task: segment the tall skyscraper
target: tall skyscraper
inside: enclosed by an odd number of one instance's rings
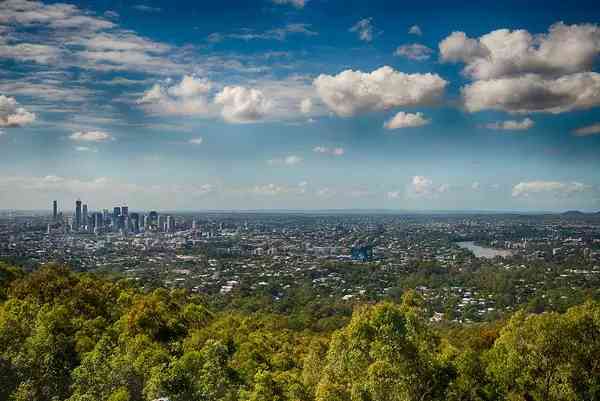
[[[130,222],[128,210],[128,206],[122,206],[121,209],[121,219],[122,223],[120,228],[124,229],[126,233],[130,231]]]
[[[96,230],[98,230],[102,228],[103,226],[103,214],[101,213],[95,213],[94,216],[94,225]]]
[[[112,223],[112,228],[113,230],[117,230],[120,228],[119,225],[121,212],[121,208],[119,207],[115,207],[113,208]]]
[[[83,204],[82,209],[82,225],[86,228],[87,228],[89,224],[88,217],[88,208],[87,204]]]
[[[148,216],[148,220],[146,226],[146,230],[152,229],[156,229],[158,227],[159,231],[161,229],[159,223],[159,216],[157,212],[155,211],[150,211],[149,215]]]
[[[132,213],[130,217],[132,231],[135,233],[139,233],[140,229],[140,217],[138,213]]]
[[[75,218],[74,227],[75,230],[79,230],[81,226],[82,208],[82,204],[81,200],[78,199],[76,202]]]
[[[58,205],[57,200],[54,200],[53,203],[53,220],[56,222],[58,218]]]

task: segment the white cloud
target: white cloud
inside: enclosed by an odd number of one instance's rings
[[[404,128],[411,128],[423,126],[429,124],[430,120],[424,117],[423,113],[411,113],[399,112],[392,118],[384,123],[384,128],[390,130]]]
[[[350,32],[356,32],[360,40],[364,41],[369,42],[373,40],[373,31],[372,18],[366,18],[359,20],[351,29],[350,27]]]
[[[401,191],[390,191],[385,195],[390,199],[398,199],[403,197],[403,192]]]
[[[76,149],[75,150],[79,152],[91,152],[96,153],[97,151],[97,149],[85,146],[78,146],[74,148]]]
[[[393,107],[406,106],[415,106],[431,104],[441,97],[448,82],[436,74],[422,74],[418,73],[410,74],[399,72],[388,66],[384,66],[370,73],[364,73],[360,71],[346,70],[334,76],[322,74],[314,80],[314,84],[321,99],[327,106],[339,116],[348,117],[363,112],[388,109]]]
[[[486,128],[496,130],[513,130],[511,131],[528,130],[534,126],[534,122],[531,118],[526,118],[521,121],[513,120],[500,121],[484,125]]]
[[[323,146],[317,146],[313,148],[313,152],[322,154],[326,154],[334,156],[341,156],[345,154],[345,149],[340,147],[336,147],[332,148]]]
[[[288,155],[287,157],[281,158],[271,159],[267,161],[269,165],[280,166],[293,166],[302,163],[303,159],[301,157],[294,155]]]
[[[180,82],[172,86],[156,84],[150,89],[144,93],[142,97],[136,101],[148,111],[160,114],[175,115],[195,115],[206,116],[210,114],[209,103],[207,97],[212,85],[210,81],[186,75]]]
[[[324,198],[330,198],[334,196],[335,196],[336,192],[333,189],[325,187],[323,188],[318,189],[316,193],[317,197]]]
[[[462,93],[467,110],[473,112],[489,109],[498,110],[514,113],[531,113],[536,112],[559,113],[575,110],[591,108],[600,105],[600,74],[593,72],[583,72],[564,76],[556,79],[546,79],[536,75],[530,74],[512,78],[503,78],[477,81],[462,88]]]
[[[103,15],[108,18],[113,19],[118,19],[120,16],[120,14],[115,11],[111,10],[107,10]]]
[[[100,131],[88,131],[86,132],[76,132],[69,136],[70,139],[74,141],[87,142],[102,142],[114,139],[110,134]]]
[[[37,1],[9,0],[2,1],[2,13],[0,13],[0,24],[6,25],[33,26],[43,25],[55,29],[78,29],[80,32],[114,28],[114,23],[105,19],[88,15],[84,13],[76,6],[63,3],[47,4]]]
[[[427,194],[432,191],[433,185],[433,181],[427,177],[421,176],[414,176],[411,184],[415,194],[424,195],[422,194]]]
[[[600,123],[596,123],[591,125],[579,128],[574,130],[573,133],[574,136],[584,137],[585,136],[600,135]]]
[[[287,188],[282,186],[280,186],[272,183],[270,184],[262,185],[258,185],[253,188],[252,192],[258,195],[274,196],[282,194],[287,192]]]
[[[309,98],[305,98],[307,99],[303,99],[300,104],[300,109],[303,114],[308,114],[311,112],[313,107],[313,103],[311,99]]]
[[[309,24],[299,23],[292,23],[280,27],[261,32],[258,32],[254,30],[246,29],[232,33],[224,33],[216,32],[209,34],[206,41],[213,43],[219,43],[226,39],[230,39],[247,41],[256,40],[273,40],[282,41],[286,40],[288,36],[294,34],[298,35],[313,36],[318,35],[318,32],[311,30]]]
[[[532,34],[525,30],[498,29],[476,39],[467,37],[464,32],[454,32],[439,44],[441,61],[465,63],[463,73],[475,81],[461,89],[466,109],[473,112],[487,109],[498,110],[514,113],[527,113],[534,112],[559,113],[594,107],[600,105],[600,74],[591,71],[595,60],[600,52],[600,26],[594,24],[566,25],[560,22],[549,27],[548,33],[540,34]]]
[[[21,127],[30,124],[35,121],[36,115],[19,106],[18,102],[14,98],[0,95],[0,127]]]
[[[406,194],[410,198],[433,198],[442,193],[448,192],[449,188],[449,184],[435,185],[432,179],[424,176],[414,176],[411,181]]]
[[[575,181],[571,182],[551,181],[532,181],[528,182],[521,182],[514,186],[512,192],[512,196],[516,198],[520,197],[522,198],[526,198],[536,194],[549,193],[559,196],[571,196],[571,195],[588,191],[593,188],[591,186]]]
[[[255,122],[264,118],[271,107],[271,103],[267,100],[262,91],[255,89],[238,86],[226,86],[223,90],[216,95],[214,102],[222,106],[222,116],[227,122],[234,123],[246,123]]]
[[[188,143],[194,145],[199,145],[203,143],[203,138],[201,137],[197,137],[189,140]]]
[[[58,47],[40,44],[22,43],[12,45],[0,44],[0,58],[13,59],[22,62],[31,61],[40,64],[50,64],[59,60],[63,52]]]
[[[421,61],[428,60],[433,52],[433,50],[421,44],[415,43],[411,44],[408,44],[398,47],[393,55],[405,57],[412,60]]]
[[[590,70],[600,50],[600,27],[596,24],[566,25],[560,22],[550,26],[548,33],[534,35],[525,30],[517,30],[499,29],[475,39],[468,38],[464,32],[454,32],[440,43],[441,60],[445,61],[466,63],[464,74],[476,79],[491,79],[533,73],[552,77]]]
[[[273,1],[273,3],[282,5],[287,4],[291,5],[299,9],[304,8],[304,7],[309,0],[271,0]]]
[[[203,95],[210,91],[212,86],[211,82],[205,79],[199,79],[192,76],[185,75],[182,79],[179,84],[169,87],[167,91],[169,95],[176,97],[185,98],[189,98]]]
[[[419,36],[423,35],[422,34],[422,31],[420,27],[418,25],[414,25],[410,27],[408,31],[409,34],[413,34]]]
[[[153,7],[145,5],[134,5],[132,8],[142,12],[155,13],[162,11],[161,8]]]

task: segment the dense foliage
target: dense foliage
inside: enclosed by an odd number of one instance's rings
[[[94,401],[156,400],[162,396],[174,401],[213,400],[375,401],[414,400],[600,400],[600,304],[590,300],[561,313],[530,314],[520,310],[506,321],[458,326],[433,326],[423,317],[422,300],[408,290],[400,303],[356,304],[350,318],[333,319],[331,311],[319,309],[306,298],[306,309],[301,305],[288,305],[276,311],[233,304],[219,308],[199,296],[180,290],[143,290],[128,283],[85,274],[77,274],[61,266],[47,266],[29,274],[0,263],[0,400],[45,400]],[[312,312],[331,319],[322,326],[309,317]]]

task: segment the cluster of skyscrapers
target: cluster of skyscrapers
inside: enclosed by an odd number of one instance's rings
[[[175,221],[172,215],[159,215],[156,211],[152,211],[147,214],[141,213],[129,213],[129,206],[117,206],[113,208],[112,213],[107,208],[100,212],[90,212],[87,205],[78,199],[75,203],[75,210],[72,218],[65,222],[62,213],[58,213],[58,203],[55,199],[53,202],[53,219],[55,223],[65,223],[69,226],[71,230],[78,232],[95,232],[93,233],[105,232],[140,233],[146,231],[152,231],[173,232],[175,229]]]

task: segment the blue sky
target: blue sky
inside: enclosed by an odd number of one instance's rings
[[[592,2],[508,2],[475,5],[470,2],[418,2],[306,0],[266,0],[215,2],[180,1],[125,2],[115,1],[47,2],[8,0],[0,3],[0,208],[46,208],[54,198],[67,210],[78,196],[97,209],[125,202],[133,209],[263,209],[378,208],[412,210],[600,210],[600,72],[600,7]]]

